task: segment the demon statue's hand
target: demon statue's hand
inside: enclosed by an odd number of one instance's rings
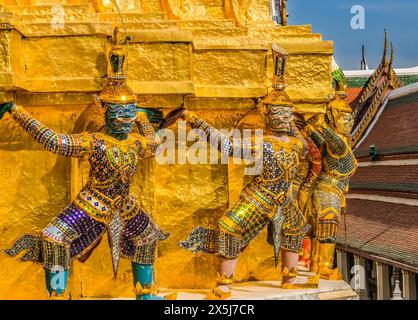
[[[302,130],[306,124],[306,123],[303,117],[299,114],[295,113],[294,116],[293,124],[295,125],[297,129]]]
[[[164,119],[163,114],[159,109],[153,108],[138,108],[137,107],[136,112],[142,112],[146,114],[148,118],[150,123],[155,124],[161,124]]]
[[[307,120],[307,124],[310,125],[315,128],[319,128],[323,126],[325,123],[325,116],[322,114],[318,114]]]
[[[163,129],[168,127],[175,123],[178,119],[183,118],[181,119],[186,119],[187,114],[189,114],[189,111],[184,107],[188,105],[188,101],[194,97],[193,95],[185,95],[184,97],[183,95],[183,100],[181,105],[180,107],[173,110],[167,114],[164,118],[164,119],[160,125],[160,129]]]
[[[0,104],[0,121],[3,118],[6,113],[11,111],[14,106],[14,102],[8,102]]]
[[[177,120],[181,118],[184,119],[186,115],[190,112],[183,107],[181,107],[176,109],[175,109],[168,113],[165,117],[163,122],[161,123],[160,128],[161,129],[167,128],[168,127],[175,123]]]

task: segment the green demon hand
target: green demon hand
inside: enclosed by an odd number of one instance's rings
[[[162,122],[163,118],[163,114],[160,110],[153,108],[138,108],[137,107],[136,112],[141,112],[146,113],[150,123],[156,124],[160,124]]]
[[[164,119],[160,126],[160,129],[164,129],[170,126],[176,122],[177,122],[178,119],[184,119],[185,117],[189,112],[188,110],[184,109],[184,107],[180,107],[169,112]]]
[[[179,119],[187,120],[187,116],[191,113],[184,107],[187,105],[189,100],[195,96],[191,95],[187,95],[183,97],[183,100],[181,106],[169,112],[164,118],[160,125],[160,129],[164,129],[170,126],[175,123]]]
[[[15,104],[13,103],[15,102],[8,102],[0,104],[0,121],[3,118],[6,113],[11,111]]]

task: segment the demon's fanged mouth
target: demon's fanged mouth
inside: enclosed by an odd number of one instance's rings
[[[126,118],[116,118],[115,121],[116,124],[130,124],[134,123],[137,117],[135,116],[136,117]]]

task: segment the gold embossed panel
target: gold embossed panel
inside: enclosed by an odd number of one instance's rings
[[[156,82],[175,81],[180,81],[191,80],[191,58],[190,54],[191,48],[189,44],[175,43],[135,43],[130,46],[129,57],[129,79],[132,81],[152,81]]]
[[[22,54],[24,55],[25,67],[25,76],[28,82],[27,85],[31,91],[40,92],[51,92],[59,90],[60,84],[71,86],[74,91],[97,91],[101,86],[100,78],[106,73],[106,59],[104,54],[106,50],[106,44],[101,37],[93,37],[74,37],[71,42],[71,46],[68,46],[68,39],[64,37],[52,38],[33,38],[25,42]],[[90,79],[86,79],[86,75],[90,75]]]

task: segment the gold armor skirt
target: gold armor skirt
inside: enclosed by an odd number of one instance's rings
[[[227,259],[236,259],[247,246],[271,221],[272,215],[280,204],[285,216],[283,223],[280,247],[283,249],[295,252],[299,252],[301,248],[303,238],[309,227],[306,223],[302,213],[287,199],[282,203],[276,203],[258,191],[248,187],[242,194],[239,200],[235,204],[218,222],[218,229],[213,229],[200,226],[194,229],[186,240],[180,242],[179,246],[197,253],[201,251],[210,254],[214,254]]]

